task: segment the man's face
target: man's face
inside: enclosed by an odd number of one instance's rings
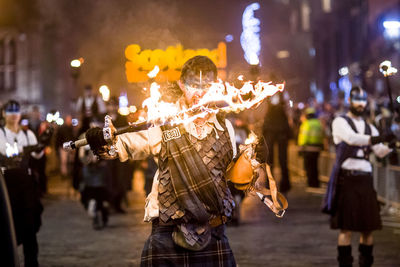
[[[367,103],[367,101],[366,97],[362,96],[359,96],[355,95],[357,96],[352,96],[350,99],[350,107],[353,113],[355,113],[355,115],[361,115],[364,111],[366,107]]]
[[[196,75],[193,73],[189,73],[183,83],[181,80],[180,84],[185,97],[186,102],[189,106],[198,104],[199,100],[203,97],[210,87],[215,80],[214,73],[210,72],[204,73],[200,72],[200,75]]]
[[[18,123],[20,121],[21,117],[21,113],[19,112],[5,112],[5,117],[6,123],[13,124]]]

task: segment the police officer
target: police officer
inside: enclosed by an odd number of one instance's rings
[[[321,185],[319,184],[318,171],[318,160],[320,152],[323,147],[323,132],[322,125],[320,121],[316,116],[316,111],[314,107],[310,107],[305,110],[306,119],[302,123],[300,127],[298,138],[298,144],[300,147],[300,151],[304,158],[304,168],[306,171],[308,182],[308,186],[311,187],[317,188]]]
[[[22,244],[24,253],[25,266],[38,266],[38,245],[36,235],[39,229],[41,222],[40,216],[42,211],[37,184],[31,172],[29,161],[30,157],[40,158],[43,154],[42,147],[38,146],[37,140],[33,132],[29,130],[22,130],[19,123],[21,117],[20,108],[20,104],[14,100],[10,100],[5,104],[4,108],[5,126],[0,128],[0,163],[4,176],[10,200],[17,240],[18,244]]]
[[[361,87],[352,87],[350,94],[350,111],[345,115],[335,118],[332,124],[333,139],[336,146],[336,161],[332,171],[325,198],[323,211],[331,215],[331,228],[340,230],[338,238],[338,258],[339,266],[352,266],[353,259],[351,251],[351,240],[352,232],[360,232],[359,251],[359,266],[371,266],[373,262],[373,241],[372,232],[381,228],[381,221],[376,193],[373,187],[372,166],[368,158],[370,151],[379,157],[384,157],[391,151],[389,147],[381,143],[393,141],[394,136],[390,134],[380,136],[376,128],[365,121],[362,116],[367,104],[367,94]]]

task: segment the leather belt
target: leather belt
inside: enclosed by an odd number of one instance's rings
[[[209,223],[211,227],[217,227],[221,225],[226,223],[228,221],[228,217],[227,217],[223,215],[222,216],[218,216],[213,218],[209,220]]]
[[[219,215],[221,216],[217,216],[209,220],[209,225],[214,228],[226,223],[228,221],[228,217],[223,215]],[[167,222],[166,223],[161,220],[158,218],[154,220],[153,219],[153,224],[161,226],[173,226],[176,224],[175,222],[171,220]]]
[[[367,172],[356,170],[350,170],[342,169],[341,171],[341,175],[342,174],[346,176],[369,176],[373,174],[371,172]]]

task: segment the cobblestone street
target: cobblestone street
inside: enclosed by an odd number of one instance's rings
[[[101,231],[92,230],[91,221],[79,201],[66,189],[65,182],[51,182],[50,187],[50,195],[44,200],[45,208],[42,227],[39,233],[40,259],[41,266],[138,266],[140,262],[140,254],[145,241],[150,231],[150,224],[143,223],[144,205],[144,195],[139,192],[130,192],[129,197],[129,205],[127,214],[121,215],[112,214],[108,227]],[[336,238],[337,232],[329,230],[328,223],[328,217],[318,212],[322,196],[304,192],[303,182],[294,182],[294,188],[288,196],[289,207],[283,219],[278,219],[254,196],[247,197],[243,203],[242,210],[242,223],[237,227],[229,226],[228,231],[228,237],[235,255],[238,266],[336,266]],[[375,266],[400,266],[400,229],[384,227],[382,231],[376,232],[375,237]],[[353,245],[353,255],[356,264],[358,256],[356,240],[354,236]]]

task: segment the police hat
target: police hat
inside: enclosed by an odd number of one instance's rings
[[[20,113],[20,106],[19,102],[18,102],[14,100],[9,100],[4,106],[4,111],[7,113]]]

